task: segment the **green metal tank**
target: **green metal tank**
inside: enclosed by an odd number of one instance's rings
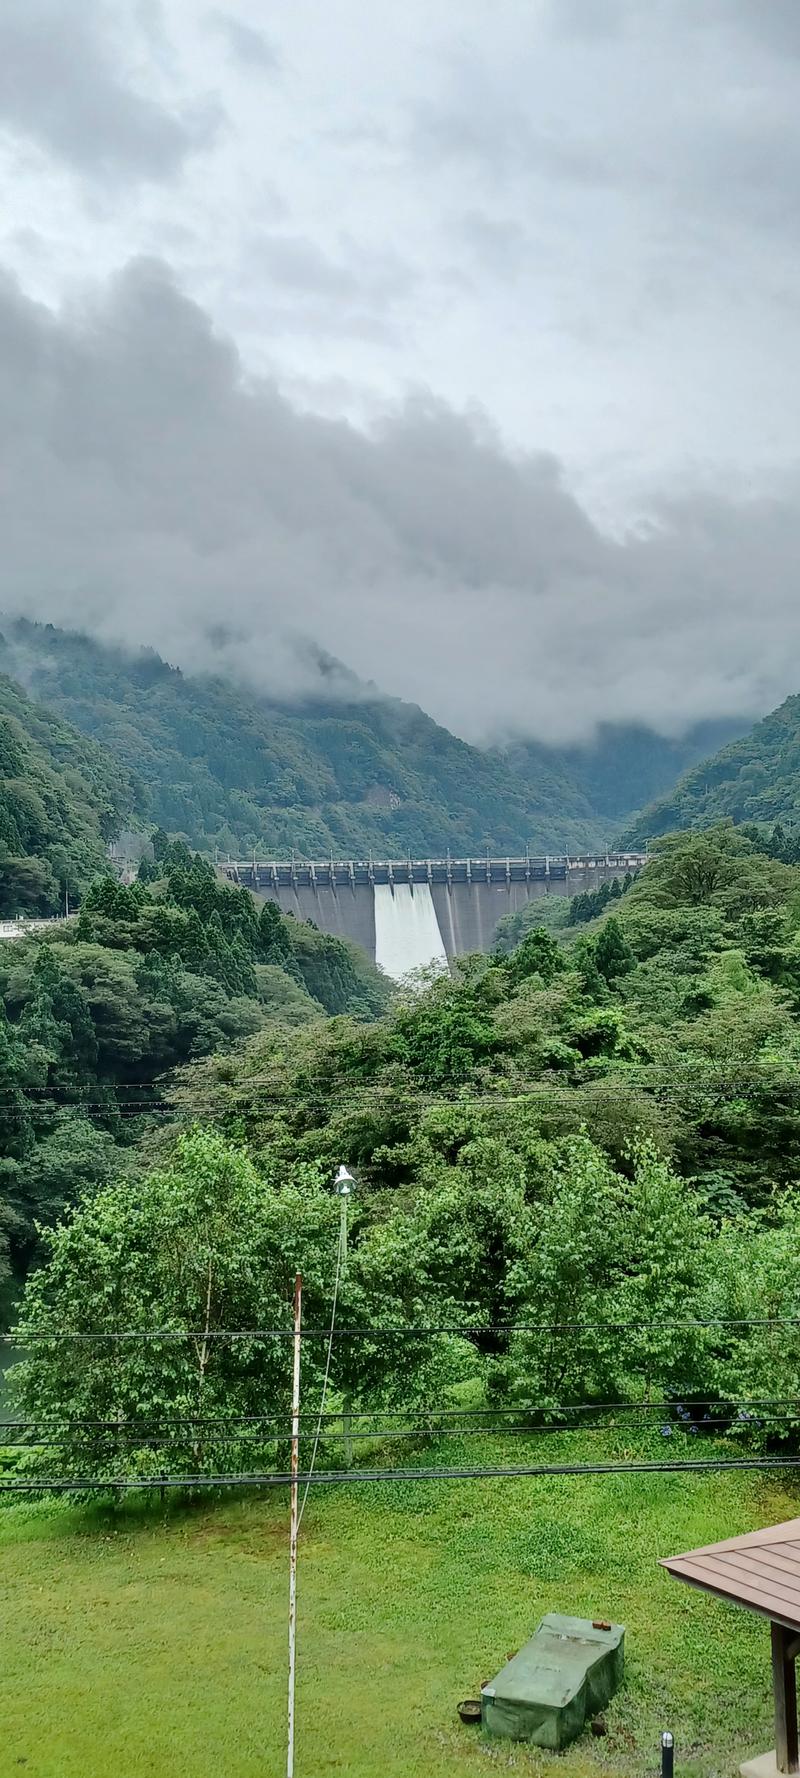
[[[542,1619],[534,1635],[481,1692],[483,1730],[489,1735],[507,1737],[556,1751],[565,1747],[581,1733],[587,1721],[606,1705],[622,1682],[624,1671],[624,1625],[612,1624],[607,1628],[591,1621],[551,1612]]]

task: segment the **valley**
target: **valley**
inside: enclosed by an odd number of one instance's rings
[[[656,1778],[791,1778],[800,1771],[800,448],[793,334],[800,350],[800,8],[786,0],[543,0],[511,6],[248,0],[2,0],[0,12],[0,1148],[0,1778]]]
[[[226,856],[152,822],[166,795],[155,732],[185,696],[202,719],[179,769],[196,789],[198,759],[223,772],[205,728],[211,703],[234,731],[242,694],[147,664],[155,686],[129,692],[144,666],[119,659],[114,723],[75,693],[108,659],[93,643],[51,637],[56,716],[9,677],[3,683],[0,880],[7,919],[0,933],[0,1274],[6,1443],[0,1444],[0,1514],[14,1652],[7,1674],[8,1748],[54,1775],[102,1773],[110,1752],[127,1778],[165,1760],[178,1772],[277,1770],[281,1744],[285,1478],[290,1444],[288,1344],[292,1279],[303,1275],[303,1326],[298,1462],[310,1492],[301,1545],[301,1757],[324,1762],[317,1713],[353,1748],[347,1770],[476,1771],[485,1755],[454,1707],[542,1610],[607,1611],[628,1624],[632,1662],[599,1747],[583,1738],[566,1760],[575,1778],[639,1771],[666,1719],[695,1750],[685,1769],[699,1778],[770,1718],[752,1626],[731,1639],[721,1692],[727,1727],[702,1686],[715,1632],[696,1601],[694,1654],[656,1557],[794,1508],[795,1276],[800,1229],[794,1185],[800,1165],[798,867],[793,828],[727,821],[658,838],[649,851],[396,858]],[[146,1683],[151,1620],[126,1605],[144,1586],[181,1657]],[[109,1676],[123,1645],[155,1708],[119,1717]],[[202,1611],[236,1612],[242,1634],[207,1647],[194,1613],[200,1545],[205,1550]],[[261,710],[258,756],[272,761],[307,718]],[[44,1691],[37,1647],[68,1630],[70,1645]],[[504,767],[467,749],[463,797]],[[69,1712],[78,1648],[91,1685],[91,1711]],[[249,1733],[226,1734],[233,1660]],[[329,777],[325,832],[340,833],[342,777]],[[438,1578],[453,1629],[439,1635],[428,1573]],[[379,1588],[387,1563],[403,1580],[388,1615]],[[113,752],[124,697],[132,696],[124,761]],[[387,1708],[375,1720],[363,1674],[379,1675]],[[251,1618],[266,1603],[271,1627],[256,1659]],[[344,1161],[354,1191],[345,1212],[331,1185]],[[355,1511],[369,1535],[352,1550],[342,1527]],[[225,797],[236,807],[237,754],[227,753]],[[442,804],[433,828],[440,842],[452,831],[453,807]],[[329,771],[343,721],[325,717]],[[520,1767],[542,1778],[549,1756],[530,1750]],[[258,1551],[259,1606],[243,1572]],[[415,1565],[409,1523],[426,1548],[425,1573]],[[528,810],[523,779],[504,791]],[[330,1317],[347,1338],[320,1342]],[[413,1677],[433,1635],[424,1685]],[[428,719],[401,713],[419,739]],[[524,1541],[533,1502],[538,1534]]]
[[[612,846],[622,822],[676,775],[677,765],[701,758],[711,730],[699,728],[679,745],[626,729],[599,736],[596,753],[535,746],[479,750],[448,733],[417,708],[377,695],[374,688],[353,683],[353,700],[332,699],[322,680],[318,697],[296,706],[273,703],[229,681],[185,675],[148,650],[129,654],[50,626],[0,618],[0,671],[25,686],[31,696],[104,749],[130,778],[129,806],[146,809],[150,821],[209,854],[274,858],[425,857],[583,853]]]

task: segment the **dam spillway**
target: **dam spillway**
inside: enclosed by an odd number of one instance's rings
[[[448,959],[429,885],[398,882],[394,884],[374,884],[375,962],[393,980],[401,980],[412,971],[436,965],[447,966]]]
[[[228,879],[276,902],[283,912],[314,923],[322,932],[355,941],[395,979],[426,964],[491,949],[499,919],[547,895],[575,896],[643,867],[645,854],[622,853],[575,857],[440,860],[283,862],[231,861],[221,867]]]

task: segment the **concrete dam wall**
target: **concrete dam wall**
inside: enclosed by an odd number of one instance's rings
[[[229,864],[223,868],[230,879],[277,903],[284,912],[312,922],[324,932],[355,941],[396,980],[414,969],[478,951],[490,951],[499,919],[548,894],[575,896],[643,866],[643,854],[617,854],[610,856],[508,860],[433,860],[389,862],[260,863],[256,860]]]

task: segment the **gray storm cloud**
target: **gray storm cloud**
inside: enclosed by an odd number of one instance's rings
[[[581,507],[553,456],[509,452],[487,422],[422,394],[391,410],[370,432],[296,409],[275,384],[247,377],[236,350],[159,261],[136,261],[85,302],[57,313],[33,302],[9,279],[0,286],[0,609],[72,626],[130,645],[149,644],[188,669],[223,667],[271,693],[290,695],[314,689],[314,643],[387,691],[415,700],[462,735],[478,739],[516,732],[561,741],[585,737],[600,720],[637,720],[672,734],[701,717],[757,714],[800,685],[800,515],[792,487],[767,500],[734,502],[701,495],[664,505],[623,540],[604,534]]]
[[[275,72],[280,66],[280,56],[264,33],[238,17],[227,14],[221,9],[215,8],[206,16],[209,26],[220,33],[225,40],[230,54],[248,71],[262,75],[264,71]]]
[[[194,104],[189,110],[177,111],[146,92],[137,91],[126,77],[115,38],[116,13],[102,0],[4,0],[0,9],[0,125],[38,146],[84,176],[116,182],[165,179],[175,174],[188,154],[212,141],[220,121],[218,105],[208,101]]]

